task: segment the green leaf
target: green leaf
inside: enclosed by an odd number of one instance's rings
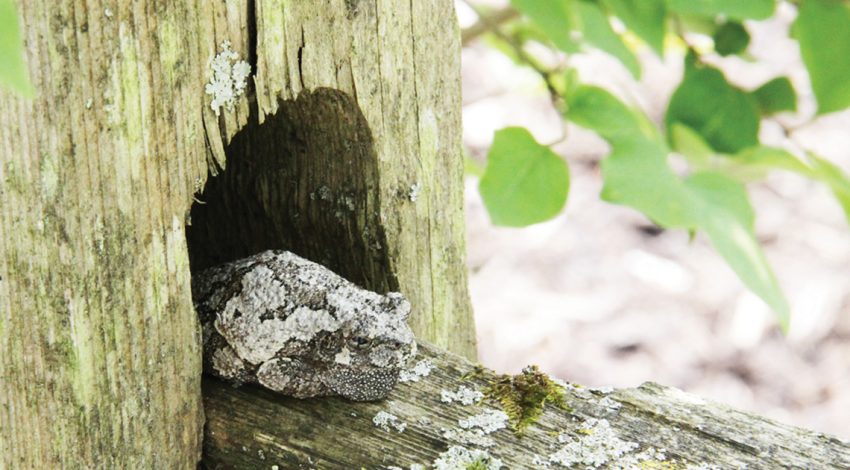
[[[617,140],[612,142],[612,153],[600,163],[605,182],[600,196],[605,201],[632,207],[642,212],[662,227],[669,228],[697,228],[698,222],[689,203],[683,183],[668,166],[666,150],[661,143],[652,142],[640,136]]]
[[[841,206],[850,225],[850,180],[842,170],[832,163],[813,154],[808,154],[810,165],[800,160],[785,150],[762,146],[747,149],[729,159],[724,159],[721,170],[733,177],[745,181],[755,175],[762,178],[769,170],[778,169],[795,172],[805,177],[823,182],[828,185]]]
[[[474,176],[479,177],[483,176],[484,172],[484,165],[483,165],[472,158],[469,154],[465,154],[464,159],[464,174],[467,176]]]
[[[776,4],[775,0],[668,0],[667,6],[672,11],[678,13],[703,16],[714,18],[719,15],[723,15],[730,19],[741,21],[748,19],[757,20],[763,20],[772,16]]]
[[[700,135],[695,131],[686,125],[675,121],[669,131],[671,146],[674,151],[685,157],[691,166],[697,169],[707,169],[712,165],[712,161],[716,154]]]
[[[782,327],[787,329],[789,308],[756,240],[753,227],[754,214],[742,185],[727,175],[714,170],[700,171],[683,180],[674,173],[667,163],[667,150],[662,142],[652,141],[642,129],[640,123],[626,106],[605,91],[594,87],[580,87],[571,98],[569,117],[573,122],[596,131],[612,145],[612,152],[601,164],[604,180],[601,196],[603,200],[635,208],[663,227],[706,231],[717,249],[748,287],[774,309]],[[700,135],[677,123],[673,142],[677,145],[693,147],[697,153],[711,154],[711,150],[701,140]],[[775,158],[779,162],[783,157],[764,154],[763,159]]]
[[[680,26],[682,30],[691,33],[696,33],[706,35],[712,38],[719,27],[714,17],[708,17],[696,15],[686,14],[678,12],[676,16],[676,21]]]
[[[496,132],[493,143],[488,154],[485,172],[479,184],[479,190],[492,222],[496,225],[514,227],[522,227],[549,220],[562,210],[566,201],[569,185],[569,172],[566,163],[547,147],[539,144],[525,128],[517,127],[509,127]]]
[[[778,77],[762,85],[750,94],[756,101],[761,115],[768,115],[783,111],[789,111],[796,112],[796,94],[790,80],[786,77]]]
[[[560,96],[566,98],[570,96],[581,86],[578,71],[574,68],[567,68],[563,70],[551,73],[549,78],[549,82]]]
[[[704,171],[692,175],[685,180],[685,185],[690,193],[695,213],[699,218],[699,228],[706,231],[715,247],[751,291],[763,299],[774,310],[783,331],[787,331],[790,315],[790,308],[766,259],[756,239],[754,229],[754,213],[743,186],[733,179],[721,173],[713,171]]]
[[[809,178],[815,177],[813,171],[803,162],[785,150],[766,146],[750,147],[735,155],[732,160],[743,164],[768,166],[775,169],[781,169],[798,173]]]
[[[720,169],[728,175],[742,182],[746,182],[763,179],[770,170],[779,169],[798,173],[809,178],[815,177],[812,169],[803,162],[785,150],[765,146],[749,147],[738,154],[720,160]]]
[[[511,0],[512,6],[530,18],[540,31],[546,34],[553,44],[561,50],[570,53],[580,52],[580,37],[589,44],[614,56],[625,66],[637,80],[640,76],[640,64],[618,35],[614,32],[606,15],[597,4],[583,0]],[[572,33],[581,31],[582,37]]]
[[[569,105],[568,118],[577,125],[594,130],[598,134],[605,139],[614,142],[626,137],[641,136],[641,128],[634,114],[626,106],[607,91],[599,87],[587,86],[580,86],[569,98]]]
[[[713,170],[707,170],[693,173],[684,180],[684,184],[688,191],[698,200],[710,207],[706,208],[710,212],[716,212],[721,211],[726,215],[734,219],[738,225],[748,233],[754,235],[754,229],[755,213],[750,204],[744,187],[741,183],[720,172]],[[696,212],[702,219],[707,215],[704,210],[697,210]]]
[[[585,41],[595,47],[617,58],[630,72],[636,80],[640,79],[641,70],[638,62],[632,53],[625,45],[620,37],[613,30],[607,16],[597,4],[582,0],[577,0],[574,5],[581,19],[583,36]]]
[[[539,29],[539,28],[530,18],[521,16],[518,18],[507,22],[503,24],[503,31],[512,37],[516,38],[522,43],[529,41],[535,41],[543,44],[547,44],[551,42],[549,36]]]
[[[511,5],[531,19],[541,31],[545,33],[556,47],[565,52],[572,53],[579,52],[579,43],[573,39],[570,33],[572,28],[572,0],[511,0]]]
[[[669,104],[665,121],[668,129],[672,128],[673,123],[680,122],[697,131],[717,152],[734,154],[747,147],[758,145],[758,134],[760,119],[752,99],[748,94],[730,85],[720,71],[707,66],[696,67],[686,69],[685,78],[673,95]]]
[[[717,29],[713,37],[715,51],[722,56],[727,56],[733,54],[739,54],[745,51],[750,41],[750,35],[740,22],[730,21],[725,23]]]
[[[32,99],[36,96],[33,88],[29,81],[28,74],[23,61],[23,44],[21,40],[17,13],[14,2],[10,0],[0,0],[0,64],[4,64],[0,68],[0,81],[19,93],[26,98]]]
[[[798,40],[803,61],[809,73],[814,94],[818,103],[818,114],[824,114],[845,109],[850,105],[850,6],[843,2],[808,0],[799,4],[799,14],[792,27],[792,34]]]
[[[502,32],[518,44],[524,44],[530,41],[534,41],[555,49],[555,47],[549,37],[539,29],[537,25],[529,18],[521,15],[520,17],[504,23],[501,27]],[[525,59],[518,56],[516,50],[512,44],[506,41],[500,36],[495,35],[493,32],[487,32],[481,37],[486,45],[501,52],[508,57],[518,66],[533,68]]]
[[[844,210],[849,225],[850,223],[850,181],[844,173],[837,166],[826,160],[809,153],[809,157],[812,163],[813,171],[816,178],[828,184]]]
[[[636,139],[632,141],[623,141],[616,145],[610,156],[602,162],[604,185],[601,196],[603,200],[635,208],[663,227],[706,231],[718,251],[750,290],[761,297],[774,310],[783,329],[787,329],[789,310],[787,303],[756,239],[753,229],[754,214],[742,185],[724,174],[714,171],[704,171],[695,173],[683,181],[669,169],[662,149],[654,144]]]
[[[667,13],[665,0],[602,0],[603,4],[615,14],[626,26],[630,30],[646,42],[659,56],[663,57],[664,49],[665,25]]]
[[[713,151],[705,142],[700,135],[687,126],[677,122],[673,124],[670,134],[671,143],[673,150],[685,157],[691,167],[698,171],[709,169],[716,169],[733,178],[743,183],[763,179],[770,170],[780,169],[798,173],[809,178],[815,178],[814,172],[803,162],[785,150],[777,148],[762,146],[749,147],[734,155],[719,154]]]

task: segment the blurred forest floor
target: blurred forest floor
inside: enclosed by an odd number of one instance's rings
[[[606,144],[592,133],[569,124],[566,139],[553,147],[571,166],[571,186],[566,210],[552,221],[522,229],[492,227],[477,190],[477,177],[467,177],[466,202],[471,296],[475,310],[481,363],[501,373],[516,373],[531,363],[562,379],[588,386],[634,387],[645,381],[656,381],[788,423],[850,439],[850,229],[840,207],[825,186],[786,172],[774,172],[763,182],[749,186],[751,200],[757,212],[757,235],[793,309],[790,335],[782,336],[767,306],[749,292],[701,233],[691,243],[684,231],[661,231],[635,210],[602,202],[598,196],[602,183],[598,163],[608,151]],[[850,171],[850,112],[829,114],[804,127],[815,107],[796,43],[788,39],[787,31],[795,10],[783,3],[773,20],[746,24],[753,37],[749,50],[757,62],[717,58],[716,62],[734,84],[751,90],[775,76],[788,75],[799,92],[798,113],[779,116],[779,122],[762,121],[761,140],[797,152],[804,147]],[[518,68],[502,54],[476,41],[463,50],[464,144],[469,156],[483,164],[494,130],[513,125],[526,126],[542,144],[560,140],[563,128],[539,79],[529,70]],[[635,82],[617,61],[600,52],[570,57],[584,83],[597,84],[641,106],[656,123],[662,122],[667,101],[682,77],[682,51],[669,51],[665,63],[647,50],[639,55],[644,68],[641,81]],[[476,18],[459,4],[461,27],[468,26]]]

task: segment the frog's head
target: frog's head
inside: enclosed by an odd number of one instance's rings
[[[409,365],[416,356],[416,344],[413,333],[406,322],[411,308],[410,304],[400,293],[392,293],[382,296],[363,290],[364,297],[353,303],[350,298],[343,299],[328,297],[329,305],[336,307],[336,316],[341,324],[339,331],[320,342],[317,356],[329,363],[323,374],[323,381],[337,394],[353,400],[368,401],[383,398],[396,384],[401,370]]]

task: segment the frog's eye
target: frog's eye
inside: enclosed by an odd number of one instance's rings
[[[362,348],[366,346],[369,342],[368,339],[360,336],[356,336],[350,339],[351,345],[357,348]]]

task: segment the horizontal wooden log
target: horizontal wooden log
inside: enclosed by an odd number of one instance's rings
[[[486,434],[480,426],[462,427],[480,421],[498,426],[501,403],[488,397],[471,406],[443,400],[444,392],[457,393],[463,385],[468,390],[482,390],[499,378],[485,370],[471,379],[462,379],[480,368],[460,357],[422,342],[418,361],[427,360],[432,366],[429,375],[398,385],[385,401],[358,403],[338,398],[297,399],[281,396],[260,388],[245,386],[237,388],[211,378],[203,379],[204,405],[207,418],[204,443],[204,462],[209,469],[287,469],[291,468],[340,469],[432,468],[437,461],[446,463],[452,458],[446,453],[455,446],[451,453],[461,460],[466,454],[480,457],[485,468],[496,468],[496,458],[508,469],[551,467],[598,468],[755,469],[850,469],[850,443],[836,437],[791,426],[651,382],[631,389],[590,389],[569,385],[564,389],[567,411],[547,403],[539,420],[518,436],[509,426]],[[385,417],[383,426],[376,425],[375,418]]]

